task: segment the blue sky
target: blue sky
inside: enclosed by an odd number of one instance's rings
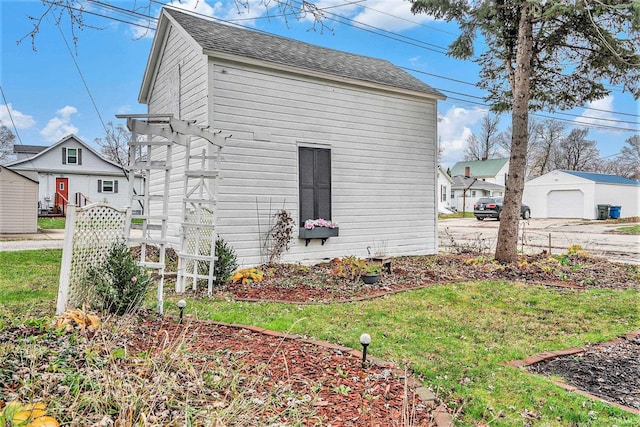
[[[125,0],[84,1],[86,10],[109,18],[85,13],[85,23],[100,29],[86,28],[74,31],[78,42],[74,45],[68,18],[63,16],[58,27],[55,15],[51,15],[40,22],[40,32],[35,39],[35,52],[29,34],[36,22],[28,17],[40,17],[48,4],[35,0],[0,0],[0,82],[4,96],[0,101],[0,121],[18,134],[22,144],[49,145],[72,132],[90,144],[104,135],[103,122],[125,123],[114,116],[123,113],[146,113],[146,107],[136,101],[154,32],[143,27],[156,24],[124,12],[136,2]],[[266,19],[266,9],[256,0],[251,0],[252,6],[240,14],[232,2],[204,0],[181,0],[176,6],[291,38],[348,52],[385,59],[405,69],[450,97],[439,103],[439,136],[444,149],[442,163],[447,167],[463,159],[464,144],[470,132],[478,132],[480,121],[488,109],[480,98],[484,92],[470,84],[478,81],[478,68],[473,62],[457,60],[442,54],[458,33],[456,25],[435,21],[424,15],[411,15],[409,2],[402,0],[323,0],[313,2],[326,10],[325,29],[314,28],[310,20],[282,19],[276,10],[270,10],[271,17]],[[615,88],[609,97],[567,112],[575,116],[540,114],[565,120],[569,128],[588,123],[640,131],[640,106],[631,95]],[[591,127],[587,138],[596,141],[602,157],[614,156],[634,132]],[[137,0],[138,6],[150,5],[151,14],[157,18],[161,4],[169,0]],[[510,115],[502,115],[501,126],[505,129],[510,123]]]

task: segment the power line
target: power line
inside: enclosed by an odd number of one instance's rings
[[[20,145],[24,145],[21,139],[17,129],[10,107],[8,103],[3,89],[1,83],[0,86],[0,92],[2,95],[3,100],[6,108],[13,128],[16,136]]]
[[[68,43],[60,26],[59,22],[57,22],[56,25],[66,46],[81,79],[90,99],[93,106],[106,134],[107,128],[103,119],[100,113],[95,100],[91,92],[82,72]]]
[[[472,86],[477,87],[477,84],[470,82],[465,81],[444,76],[415,69],[407,67],[400,66],[398,67],[407,71],[415,72],[421,74],[432,76],[438,78],[447,80],[463,84]]]
[[[411,68],[405,67],[399,67],[405,70],[417,73],[427,75],[468,85],[477,87],[476,83],[455,79],[448,77],[426,72],[419,70]],[[601,109],[593,107],[575,107],[577,108],[581,108],[585,110],[591,110],[633,117],[640,117],[640,114],[634,114],[609,110]],[[568,113],[557,113],[560,114],[564,114],[573,115]],[[480,97],[474,96],[475,98],[484,99]],[[634,124],[639,122],[627,122]],[[611,119],[611,121],[616,121],[615,119]],[[466,96],[472,96],[470,95],[465,95]]]
[[[440,49],[446,49],[444,47],[424,42],[360,22],[329,12],[325,13],[340,18],[340,20],[335,18],[326,18],[332,21],[346,25],[403,43],[408,44],[443,54],[444,53],[427,46],[434,46]],[[131,17],[140,17],[149,20],[157,21],[157,19],[139,12],[119,7],[105,3],[99,0],[91,0],[91,2],[99,5],[103,5],[110,9],[126,14]],[[147,29],[155,30],[154,27],[124,20],[113,17],[75,8],[68,6],[64,6],[76,10],[98,16],[103,18],[115,20],[126,24],[133,25]],[[409,71],[443,79],[466,85],[478,86],[474,83],[422,71],[406,67],[399,67]],[[586,110],[592,110],[634,117],[640,117],[639,115],[595,108],[593,107],[580,107]],[[211,19],[212,18],[218,21],[228,23],[233,23],[233,20],[225,20],[196,12],[191,13]],[[448,92],[478,99],[484,99],[483,97],[475,96],[449,90],[439,89],[444,92]],[[597,120],[634,124],[634,122],[613,119],[593,118]],[[157,0],[148,0],[164,6],[167,4]],[[559,113],[556,114],[561,114],[578,117],[580,116],[569,113]],[[233,24],[256,31],[255,29],[235,23]],[[383,14],[401,19],[405,19],[386,13]],[[256,30],[268,34],[274,34],[267,31],[261,30]],[[285,16],[285,14],[279,15],[270,15],[269,17]],[[324,13],[329,7],[319,10]],[[44,0],[45,2],[52,3],[52,0]],[[390,35],[383,34],[376,31],[381,31]],[[372,29],[367,29],[360,26],[361,25]],[[358,2],[347,3],[347,5],[352,4]],[[484,103],[479,105],[487,106]],[[359,24],[355,25],[349,22]],[[329,6],[333,8],[337,6]]]
[[[371,10],[384,15],[400,20],[419,26],[432,30],[440,32],[458,37],[459,34],[454,33],[431,26],[418,22],[414,21],[401,17],[385,12],[363,5],[361,6],[365,9]]]
[[[640,132],[640,129],[635,129],[625,128],[614,126],[609,126],[600,124],[596,124],[574,120],[567,119],[550,116],[532,112],[528,114],[531,116],[546,118],[558,121],[571,123],[576,124],[583,127],[595,129],[600,129],[620,131],[631,132]],[[481,102],[473,101],[467,99],[455,97],[447,97],[447,101],[450,100],[454,100],[469,104],[483,107],[490,110],[490,106],[485,103]],[[462,96],[468,96],[467,94]]]

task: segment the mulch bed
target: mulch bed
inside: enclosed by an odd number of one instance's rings
[[[551,257],[544,254],[524,256],[515,264],[504,265],[482,256],[458,255],[442,255],[415,257],[401,257],[392,259],[392,272],[384,274],[376,285],[366,285],[359,280],[350,280],[334,277],[331,273],[331,262],[314,266],[288,265],[261,266],[266,276],[262,282],[242,285],[230,283],[215,289],[215,297],[224,299],[309,304],[344,302],[378,297],[402,291],[456,281],[495,280],[508,280],[555,287],[565,287],[583,290],[592,288],[623,289],[640,289],[640,266],[609,262],[605,259],[579,252]],[[214,332],[223,328],[217,326],[211,329],[211,335],[197,332],[199,350],[222,346],[242,351],[251,348],[244,357],[251,364],[260,364],[267,360],[273,363],[273,378],[296,378],[295,383],[305,390],[313,383],[333,384],[338,381],[353,390],[347,398],[341,398],[339,393],[320,392],[319,415],[339,421],[333,425],[394,425],[389,419],[397,420],[402,407],[399,397],[403,395],[403,383],[401,379],[376,384],[370,390],[375,391],[377,398],[367,403],[362,397],[365,383],[358,359],[349,354],[304,343],[254,335],[254,331],[238,330],[226,330],[221,336]],[[640,372],[636,361],[640,359],[640,348],[636,339],[606,347],[593,346],[581,356],[558,358],[531,368],[541,373],[552,373],[566,377],[578,388],[588,390],[604,399],[637,408]],[[426,412],[417,414],[418,425],[431,425],[435,418],[434,411],[430,415]],[[384,369],[370,367],[366,372],[367,378],[382,378]],[[274,357],[274,348],[280,346],[295,362],[286,362],[284,358]],[[170,323],[161,326],[175,336],[181,327]],[[145,333],[153,340],[158,326],[154,323]],[[336,364],[346,372],[346,378],[336,377]],[[381,423],[374,424],[374,420],[386,419]],[[202,324],[195,329],[202,331]]]
[[[435,426],[435,402],[424,402],[416,392],[416,380],[405,384],[404,374],[391,365],[376,364],[368,360],[363,368],[360,353],[340,346],[285,336],[256,328],[247,328],[189,319],[182,325],[172,319],[150,316],[137,325],[128,344],[129,351],[135,353],[151,350],[156,352],[179,345],[181,351],[190,355],[190,363],[197,369],[210,369],[211,355],[215,355],[216,366],[229,364],[220,359],[233,359],[233,365],[247,377],[260,379],[244,387],[248,390],[242,398],[256,402],[274,393],[272,387],[285,388],[291,391],[290,401],[283,399],[281,408],[256,415],[249,425],[282,425],[291,419],[285,410],[289,405],[311,405],[314,414],[308,425],[355,426],[400,426],[404,416],[414,426]],[[225,405],[224,398],[218,405]],[[231,395],[225,399],[234,399]]]
[[[559,376],[568,384],[597,396],[605,400],[638,410],[640,415],[640,350],[640,333],[628,339],[622,338],[612,343],[590,345],[581,353],[567,356],[548,359],[528,366],[528,371],[549,376]]]
[[[308,266],[289,264],[262,267],[266,278],[261,282],[242,285],[230,283],[216,289],[216,296],[221,298],[262,301],[276,301],[296,303],[330,303],[371,298],[422,287],[455,281],[480,280],[507,280],[552,286],[578,288],[640,289],[640,284],[633,273],[640,274],[640,267],[636,266],[610,262],[603,258],[593,257],[583,254],[574,254],[558,258],[541,255],[523,256],[517,264],[503,265],[485,257],[475,257],[459,255],[445,255],[393,258],[392,263],[392,274],[383,274],[380,281],[373,285],[365,285],[362,281],[337,278],[331,274],[331,263]]]
[[[316,303],[331,303],[379,297],[392,293],[455,281],[478,280],[509,280],[555,287],[566,287],[576,289],[604,288],[611,289],[640,289],[640,266],[609,262],[605,258],[594,257],[584,253],[550,257],[545,254],[522,256],[517,264],[502,265],[488,258],[463,255],[446,255],[394,258],[392,262],[392,273],[382,275],[381,281],[371,286],[361,282],[335,278],[331,274],[331,263],[313,266],[281,265],[264,268],[266,279],[262,282],[245,285],[229,284],[217,289],[216,297],[229,299],[259,301],[277,301],[301,304]],[[634,408],[638,408],[640,373],[640,347],[636,339],[604,347],[594,346],[580,356],[572,356],[534,365],[541,372],[546,369],[550,373],[573,378],[569,382],[577,388],[589,391],[604,399]]]

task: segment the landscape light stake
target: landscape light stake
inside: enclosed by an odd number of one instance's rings
[[[182,324],[183,322],[183,315],[184,309],[186,306],[186,301],[182,299],[177,302],[177,305],[180,311],[179,318],[179,324]]]
[[[369,334],[363,333],[360,337],[360,342],[363,347],[362,358],[362,366],[364,369],[366,361],[367,347],[371,342],[371,338]]]

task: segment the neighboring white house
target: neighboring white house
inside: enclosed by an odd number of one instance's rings
[[[523,198],[523,203],[530,206],[532,218],[571,218],[598,219],[598,205],[621,206],[620,217],[627,217],[640,216],[640,182],[612,175],[564,170],[555,170],[525,183]]]
[[[37,220],[38,216],[37,204],[38,200],[38,182],[30,178],[24,176],[3,166],[0,166],[0,234],[5,234],[36,233],[38,230]]]
[[[130,206],[134,209],[129,198],[127,177],[120,166],[104,158],[81,140],[76,135],[69,135],[44,150],[37,150],[32,156],[9,163],[6,167],[39,182],[38,206],[41,212],[62,213],[66,210],[66,205],[71,203],[80,206],[96,202],[106,202],[115,207],[120,208]],[[141,188],[142,180],[141,179],[135,184],[138,192]]]
[[[438,209],[439,213],[450,213],[452,209],[451,203],[450,203],[452,191],[453,179],[443,170],[441,165],[438,165],[438,191],[439,189],[438,198]]]
[[[346,53],[264,33],[226,25],[165,7],[161,13],[138,100],[147,105],[149,114],[173,114],[177,119],[192,120],[228,135],[223,149],[217,207],[217,233],[235,248],[241,265],[255,265],[262,262],[259,236],[266,231],[268,220],[281,208],[289,210],[299,227],[308,219],[325,218],[338,223],[339,235],[326,241],[295,239],[283,260],[287,262],[308,262],[348,255],[367,256],[367,246],[384,251],[390,255],[437,253],[437,101],[445,98],[442,94],[387,61]],[[169,203],[169,234],[172,247],[179,245],[179,225],[182,219],[180,190],[171,191]],[[181,189],[184,171],[180,166],[171,169],[172,188]],[[163,193],[157,173],[150,178],[151,193]],[[176,158],[184,157],[184,149],[176,145],[173,152]]]
[[[480,181],[484,181],[502,186],[505,186],[508,174],[509,162],[509,158],[504,158],[500,159],[492,159],[473,161],[464,161],[456,163],[451,170],[451,177],[459,176],[475,178]]]
[[[466,178],[462,176],[454,176],[451,191],[451,208],[457,211],[473,212],[473,207],[477,200],[482,197],[500,197],[504,196],[505,187],[500,185],[474,178]]]

